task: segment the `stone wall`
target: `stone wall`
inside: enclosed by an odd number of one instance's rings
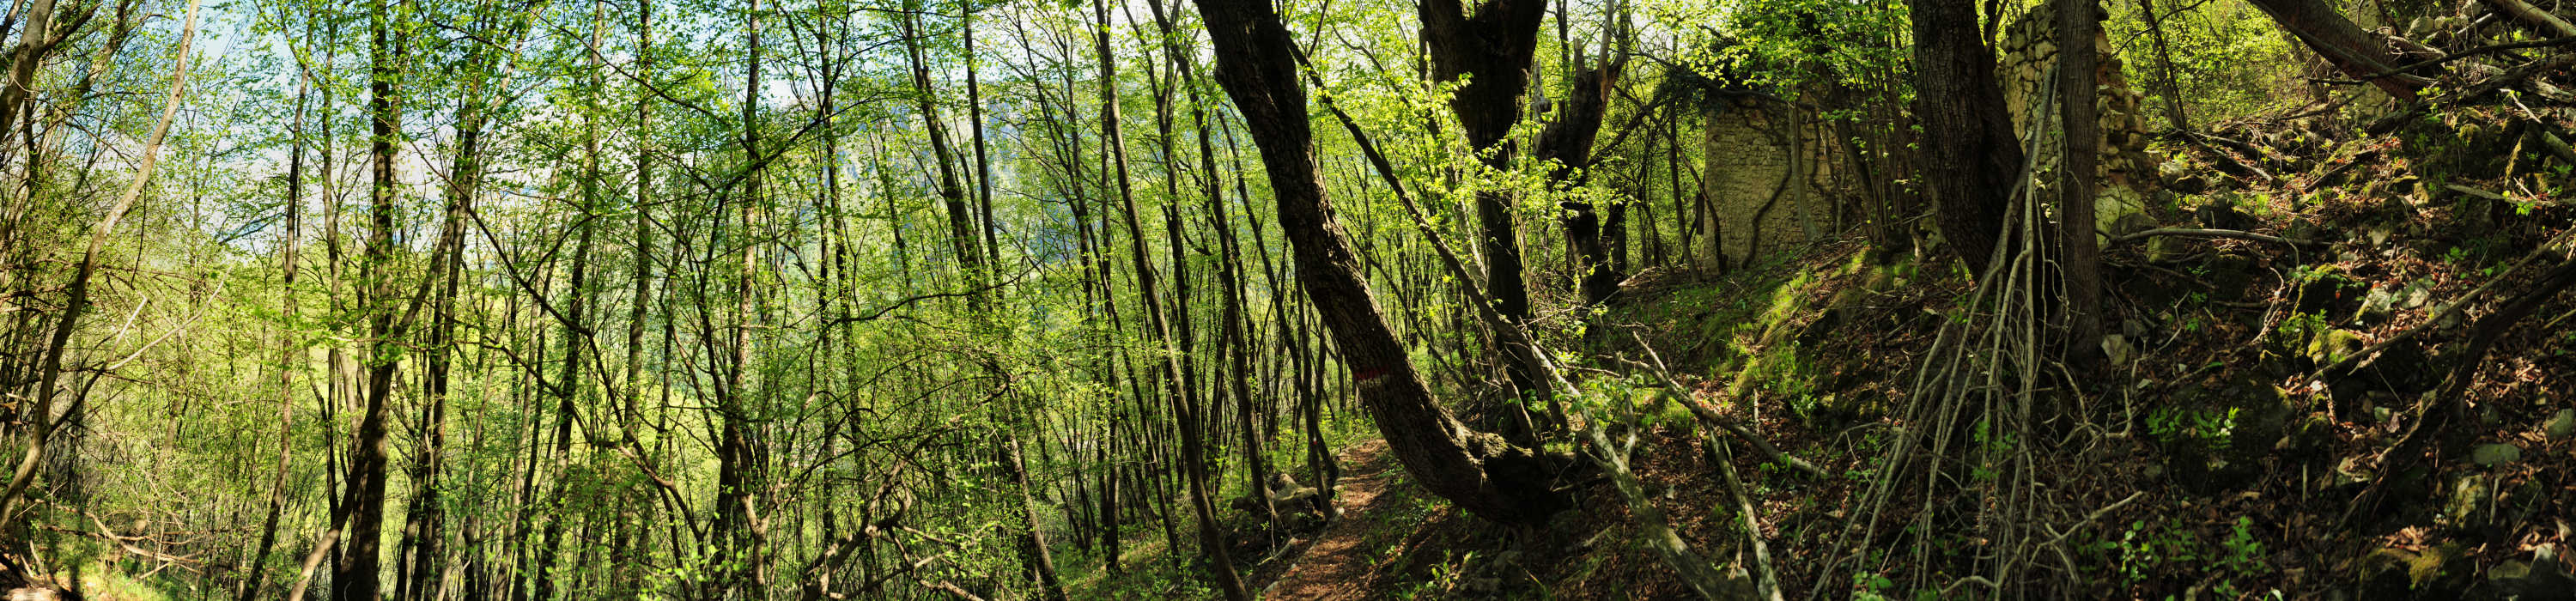
[[[1830,128],[1806,112],[1777,100],[1747,94],[1716,101],[1705,116],[1701,180],[1706,223],[1714,225],[1716,236],[1701,236],[1694,251],[1700,268],[1713,272],[1754,264],[1763,258],[1836,233],[1833,208],[1855,195],[1836,180],[1844,158]],[[2158,163],[2144,151],[2151,134],[2142,115],[2144,96],[2128,85],[2122,63],[2106,34],[2094,39],[2093,49],[2101,54],[2096,75],[2101,160],[2098,164],[2097,228],[2118,234],[2123,218],[2135,221],[2156,191]],[[2017,138],[2026,138],[2031,126],[2034,97],[2057,58],[2053,3],[2043,3],[2013,20],[2002,39],[1997,74],[2005,93]],[[2054,202],[2049,190],[2055,186],[2056,142],[2044,139],[2035,183],[2043,201]],[[2038,123],[2054,134],[2058,112],[2044,106]],[[1794,128],[1801,143],[1791,152],[1789,131]]]
[[[1705,219],[1716,226],[1715,236],[1702,236],[1697,254],[1704,270],[1716,271],[1749,265],[1756,260],[1836,233],[1833,208],[1846,194],[1836,183],[1842,148],[1812,115],[1780,101],[1751,96],[1717,100],[1705,116],[1702,191],[1708,200]],[[1799,140],[1793,153],[1792,129]]]
[[[2145,124],[2143,95],[2128,84],[2121,60],[2106,33],[2098,33],[2092,45],[2100,57],[2095,75],[2100,159],[2095,170],[2100,189],[2096,212],[2099,228],[2108,232],[2123,215],[2141,213],[2156,187],[2157,163],[2144,151],[2151,135]],[[2001,43],[1999,75],[2017,137],[2027,138],[2033,123],[2032,109],[2043,111],[2038,122],[2054,135],[2059,116],[2054,106],[2033,107],[2058,57],[2053,1],[2030,9],[2007,27]],[[2048,191],[2056,186],[2057,143],[2044,141],[2037,181],[2042,200],[2053,200]]]

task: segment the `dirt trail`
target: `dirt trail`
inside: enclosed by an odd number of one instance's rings
[[[1340,462],[1346,472],[1341,479],[1342,488],[1336,500],[1344,515],[1288,560],[1292,565],[1262,592],[1265,599],[1324,600],[1365,599],[1371,591],[1370,583],[1378,566],[1359,552],[1369,523],[1368,515],[1379,506],[1379,498],[1388,484],[1387,477],[1394,467],[1383,440],[1371,440],[1353,445],[1344,452]]]

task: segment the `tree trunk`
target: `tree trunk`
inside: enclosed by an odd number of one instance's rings
[[[2365,80],[2390,95],[2402,100],[2411,100],[2430,81],[2418,76],[2388,72],[2405,61],[2388,50],[2382,42],[2362,30],[2322,0],[2249,0],[2285,30],[2340,70],[2357,79]]]
[[[2066,354],[2076,366],[2091,366],[2098,363],[2102,304],[2101,262],[2095,225],[2097,185],[2095,170],[2099,161],[2098,148],[2101,135],[2095,103],[2099,57],[2094,41],[2100,32],[2100,14],[2094,0],[2058,0],[2057,25],[2060,62],[2057,84],[2060,90],[2064,156],[2060,166],[2059,235],[2059,263],[2067,295]]]
[[[1423,40],[1431,58],[1431,79],[1443,83],[1467,76],[1449,103],[1473,149],[1488,168],[1507,169],[1515,149],[1506,136],[1519,119],[1545,5],[1543,0],[1489,0],[1470,13],[1461,0],[1426,0],[1417,4]],[[1527,322],[1530,312],[1518,232],[1513,215],[1513,198],[1499,191],[1479,190],[1474,204],[1480,229],[1478,244],[1485,261],[1485,284],[1499,313],[1514,324]],[[1538,359],[1523,350],[1503,345],[1506,373],[1519,395],[1546,395],[1547,385],[1539,380]],[[1280,85],[1300,85],[1295,80]]]
[[[407,54],[404,41],[392,31],[391,16],[384,0],[375,0],[371,11],[370,154],[372,177],[370,207],[372,230],[365,250],[367,277],[375,283],[367,293],[373,349],[367,374],[363,411],[351,452],[343,505],[349,516],[346,539],[332,578],[333,598],[338,601],[373,601],[379,597],[380,536],[386,499],[387,425],[391,389],[400,351],[393,314],[395,289],[391,282],[396,207],[400,197],[395,161],[401,101],[395,90]]]
[[[280,424],[279,448],[268,507],[262,524],[260,540],[235,595],[239,601],[253,601],[259,595],[267,574],[265,565],[274,547],[278,523],[286,497],[286,479],[293,449],[294,401],[293,380],[294,366],[308,362],[295,335],[299,312],[298,294],[295,290],[303,199],[304,132],[306,101],[310,85],[310,72],[299,69],[299,84],[290,135],[290,154],[285,205],[285,232],[282,237],[280,259],[282,281],[281,324],[279,367],[277,376]]]
[[[2139,6],[2147,27],[2147,32],[2152,40],[2157,61],[2157,83],[2160,94],[2166,102],[2165,113],[2170,125],[2178,132],[2191,132],[2175,71],[2162,22],[2163,16],[2158,14],[2153,0],[2139,0]]]
[[[1608,96],[1624,70],[1624,61],[1613,59],[1600,67],[1583,68],[1573,77],[1566,102],[1556,110],[1557,118],[1542,131],[1537,142],[1537,159],[1557,161],[1550,179],[1573,189],[1589,179],[1593,147],[1606,110]],[[1612,246],[1619,235],[1618,224],[1606,223],[1602,212],[1590,202],[1577,197],[1559,203],[1561,221],[1578,288],[1587,306],[1598,306],[1616,293],[1623,278],[1612,257]]]
[[[1202,551],[1214,560],[1217,581],[1228,598],[1240,601],[1251,598],[1225,549],[1213,523],[1213,505],[1206,500],[1201,446],[1189,398],[1187,371],[1180,361],[1181,351],[1173,330],[1160,307],[1161,300],[1140,221],[1129,176],[1124,135],[1120,126],[1115,57],[1109,42],[1110,21],[1104,0],[1093,0],[1096,23],[1095,51],[1102,68],[1101,80],[1102,126],[1109,150],[1138,285],[1140,302],[1144,305],[1149,335],[1162,346],[1160,370],[1167,375],[1166,399],[1181,427],[1179,445],[1192,508],[1197,519]],[[1173,250],[1176,261],[1183,250],[1176,242]]]
[[[1940,231],[1973,274],[1984,274],[1992,251],[2000,242],[2006,205],[2018,177],[2024,153],[2014,138],[2003,92],[1996,79],[1994,57],[1973,28],[1961,25],[1975,22],[1976,10],[1972,0],[1907,0],[1912,9],[1917,98],[1914,106],[1923,129],[1922,154],[1927,189],[1934,195]]]

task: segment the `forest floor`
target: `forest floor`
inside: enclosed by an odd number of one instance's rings
[[[2229,143],[2165,148],[2167,194],[2148,213],[2162,227],[2238,230],[2299,242],[2168,237],[2119,239],[2103,250],[2126,354],[2110,374],[2040,393],[2074,409],[2031,467],[2047,498],[2033,520],[2063,533],[2032,546],[2047,556],[2048,589],[2070,598],[2576,599],[2576,579],[2562,553],[2576,536],[2576,335],[2576,299],[2555,298],[2499,339],[2455,397],[2439,394],[2478,321],[2504,299],[2531,289],[2547,255],[2565,252],[2576,232],[2567,174],[2519,171],[2471,116],[2401,141],[2293,118],[2214,125]],[[1736,446],[1732,459],[1787,597],[1948,597],[1991,549],[1974,521],[1976,496],[1952,489],[1891,499],[1904,513],[1865,521],[1861,508],[1904,421],[1920,356],[1960,311],[1968,280],[1940,259],[1875,257],[1865,243],[1847,238],[1716,274],[1654,269],[1629,279],[1586,354],[1642,362],[1649,344],[1692,398],[1823,468],[1824,476],[1797,475]],[[1370,440],[1345,446],[1339,520],[1274,552],[1248,554],[1249,585],[1273,599],[1504,598],[1619,599],[1691,597],[1660,558],[1641,547],[1629,508],[1601,481],[1574,483],[1581,506],[1542,529],[1497,528],[1456,511],[1419,488]],[[1678,535],[1732,575],[1752,566],[1743,519],[1691,414],[1650,393],[1637,395],[1635,471]],[[2456,412],[2419,452],[2397,448],[2408,429],[2442,411]]]
[[[1369,534],[1368,530],[1386,490],[1393,465],[1382,439],[1374,439],[1348,447],[1341,456],[1341,465],[1347,470],[1336,496],[1337,506],[1343,509],[1345,517],[1282,557],[1269,563],[1271,569],[1255,573],[1271,579],[1254,581],[1266,599],[1333,600],[1370,598],[1368,584],[1381,565],[1361,552]]]

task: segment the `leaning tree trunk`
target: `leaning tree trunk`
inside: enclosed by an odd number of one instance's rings
[[[1215,47],[1218,79],[1238,106],[1262,155],[1275,196],[1280,225],[1293,247],[1298,280],[1321,316],[1354,380],[1360,400],[1397,458],[1425,488],[1484,518],[1507,523],[1539,523],[1569,502],[1549,481],[1555,462],[1489,434],[1469,430],[1435,401],[1375,304],[1344,231],[1334,219],[1319,178],[1292,42],[1277,14],[1265,3],[1197,0]]]
[[[2346,74],[2365,80],[2392,96],[2402,99],[2412,99],[2429,81],[2420,77],[2392,72],[2403,61],[2388,50],[2385,45],[2361,29],[2322,0],[2251,0],[2252,4],[2270,16],[2280,26]]]

